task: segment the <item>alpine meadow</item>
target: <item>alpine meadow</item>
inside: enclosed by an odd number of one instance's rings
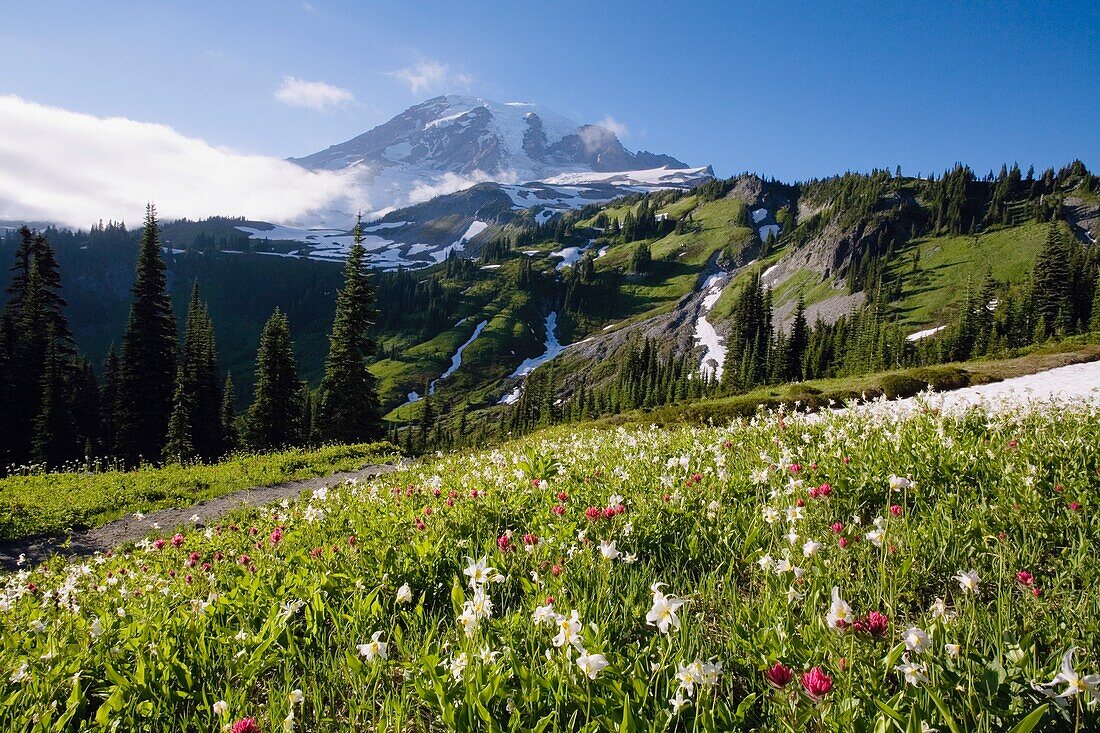
[[[979,733],[1100,730],[1100,139],[1098,8],[1070,0],[1039,6],[788,5],[566,3],[558,6],[341,3],[70,5],[52,1],[0,10],[0,39],[15,62],[0,77],[0,355],[0,732],[278,733],[480,731]]]

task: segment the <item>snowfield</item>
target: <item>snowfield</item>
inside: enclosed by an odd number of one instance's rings
[[[697,346],[704,346],[704,351],[699,370],[700,375],[708,379],[721,380],[726,353],[726,348],[721,338],[706,317],[719,299],[725,285],[726,272],[710,275],[699,289],[707,294],[703,297],[702,310],[696,320],[693,337]]]
[[[914,342],[934,335],[945,329],[947,327],[943,325],[919,331],[909,335],[906,338],[907,341]]]

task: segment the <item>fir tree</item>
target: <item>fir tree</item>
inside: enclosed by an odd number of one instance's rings
[[[256,384],[253,402],[245,418],[245,441],[250,449],[259,451],[277,449],[300,444],[303,439],[301,385],[292,346],[288,318],[277,308],[265,326],[261,337],[256,364]]]
[[[182,417],[189,427],[190,440],[195,456],[209,462],[222,454],[221,398],[213,324],[206,308],[199,297],[197,281],[193,289],[188,311],[181,365],[182,369],[182,381],[178,387],[182,388],[186,415]]]
[[[1036,259],[1032,272],[1031,293],[1032,308],[1036,319],[1035,328],[1036,335],[1041,339],[1048,337],[1064,326],[1070,316],[1071,281],[1070,252],[1062,236],[1059,224],[1055,223],[1050,226],[1045,246]]]
[[[113,343],[109,349],[104,363],[103,386],[100,395],[100,400],[102,419],[102,428],[101,449],[107,453],[111,453],[117,443],[116,434],[116,412],[118,400],[118,390],[120,367],[120,362]]]
[[[196,453],[192,439],[193,428],[191,421],[194,411],[191,397],[187,391],[187,382],[184,365],[180,365],[177,370],[176,385],[173,397],[173,408],[169,420],[163,458],[165,462],[186,463],[195,459]]]
[[[240,440],[237,425],[237,418],[235,406],[235,391],[231,375],[227,375],[222,392],[222,401],[220,413],[220,420],[222,441],[221,454],[226,455],[238,449]]]
[[[375,344],[371,335],[377,316],[374,306],[375,292],[368,270],[361,221],[356,222],[353,244],[346,259],[344,270],[344,286],[338,293],[325,373],[320,386],[320,396],[317,414],[317,427],[321,439],[349,443],[380,440],[384,435],[375,378],[368,369],[368,363],[375,353]]]
[[[167,291],[166,266],[162,258],[159,230],[155,209],[151,203],[147,208],[144,231],[141,240],[132,294],[134,298],[124,336],[120,365],[118,408],[116,415],[116,454],[132,465],[142,458],[155,460],[162,455],[172,408],[176,366],[176,327]]]
[[[67,377],[66,357],[61,353],[52,328],[48,334],[39,412],[35,419],[32,443],[32,461],[51,467],[56,467],[77,457],[82,447],[75,432],[70,400],[71,392]]]

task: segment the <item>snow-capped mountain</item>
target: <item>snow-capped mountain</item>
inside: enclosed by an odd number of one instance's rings
[[[347,202],[376,222],[367,229],[369,258],[375,267],[421,267],[442,261],[451,251],[475,256],[482,243],[515,217],[528,211],[538,225],[548,222],[557,213],[607,201],[622,195],[666,188],[691,188],[714,176],[709,167],[692,168],[670,156],[625,149],[614,132],[602,126],[578,124],[540,105],[515,102],[503,104],[476,97],[446,95],[415,105],[384,124],[354,138],[308,156],[289,160],[311,170],[339,171],[356,177],[364,200]],[[350,238],[341,230],[304,230],[275,226],[271,228],[237,227],[254,239],[304,243],[290,255],[322,260],[342,260]],[[350,220],[350,212],[336,219]]]
[[[516,102],[503,104],[477,97],[446,95],[415,105],[384,124],[343,143],[292,161],[312,170],[342,170],[352,167],[362,168],[376,186],[386,180],[422,176],[426,181],[449,174],[476,182],[489,180],[506,183],[527,182],[569,173],[633,171],[660,168],[685,169],[689,166],[670,156],[640,151],[635,154],[625,149],[613,131],[597,125],[581,125],[539,105]]]

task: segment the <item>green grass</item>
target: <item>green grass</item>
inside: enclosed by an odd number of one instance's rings
[[[1052,681],[1067,650],[1077,648],[1073,667],[1084,676],[1100,666],[1100,593],[1098,486],[1100,407],[1032,407],[993,414],[777,414],[716,426],[556,428],[491,451],[445,455],[354,486],[340,485],[281,509],[239,513],[221,532],[186,532],[173,543],[126,548],[81,567],[56,558],[0,585],[4,630],[0,637],[0,730],[213,731],[255,716],[259,730],[344,731],[869,731],[1003,731],[1029,719],[1037,730],[1098,730],[1100,718],[1083,693],[1061,712],[1031,684]],[[830,686],[811,699],[801,675],[811,671]],[[792,675],[777,687],[764,674],[778,663]],[[843,626],[829,612],[841,602],[850,610]],[[915,685],[902,676],[905,663],[917,664]],[[970,571],[979,579],[969,591],[957,579]],[[658,626],[662,605],[677,612]],[[880,613],[877,633],[861,626]]]
[[[0,539],[8,540],[42,534],[61,534],[77,529],[100,525],[131,512],[189,505],[246,488],[329,474],[360,467],[372,462],[393,461],[398,449],[386,443],[346,446],[328,446],[312,450],[300,449],[270,454],[243,454],[215,464],[170,465],[158,468],[149,467],[131,471],[48,473],[12,476],[0,479]]]
[[[954,315],[957,307],[964,297],[968,283],[975,292],[981,287],[987,271],[991,270],[994,278],[1003,283],[1021,283],[1026,279],[1047,235],[1049,224],[1029,222],[1019,226],[991,231],[974,236],[940,237],[916,239],[898,253],[888,271],[889,276],[903,278],[902,297],[894,304],[902,323],[916,327],[924,327],[948,322]],[[912,257],[919,250],[920,256],[918,273],[912,273]]]

